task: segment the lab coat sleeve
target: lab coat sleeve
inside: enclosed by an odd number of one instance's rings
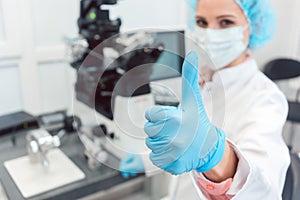
[[[275,89],[262,92],[251,103],[250,109],[246,113],[245,120],[241,120],[241,123],[237,122],[239,133],[236,133],[236,137],[231,145],[239,159],[238,167],[230,187],[224,195],[230,197],[233,199],[257,199],[272,200],[281,199],[281,195],[285,181],[285,177],[290,161],[288,150],[282,138],[282,130],[286,119],[288,108],[287,102],[283,94]],[[207,193],[207,189],[197,186],[198,193]],[[194,175],[193,179],[197,184],[197,179]],[[207,199],[211,198],[206,195]]]
[[[215,183],[207,179],[202,173],[198,173],[194,171],[192,174],[192,177],[194,181],[194,185],[200,189],[202,193],[206,196],[206,199],[216,198],[219,199],[232,199],[239,190],[241,190],[246,181],[248,176],[250,172],[250,167],[248,162],[237,147],[232,143],[232,141],[227,140],[237,156],[239,160],[236,173],[233,178],[230,178],[220,183]]]

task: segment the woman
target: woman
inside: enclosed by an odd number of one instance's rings
[[[274,31],[274,23],[273,12],[268,0],[192,0],[188,2],[195,11],[195,26],[193,26],[194,40],[206,51],[215,66],[210,66],[213,71],[211,79],[206,80],[206,86],[202,87],[201,92],[198,83],[198,64],[197,55],[193,52],[188,55],[183,66],[183,83],[181,108],[155,106],[147,110],[146,117],[148,121],[145,125],[145,131],[148,136],[146,143],[151,150],[150,158],[153,164],[167,172],[178,175],[190,172],[200,199],[280,199],[285,179],[285,175],[290,161],[288,151],[282,138],[282,129],[286,119],[288,109],[286,99],[273,82],[260,72],[255,61],[248,53],[248,49],[257,49],[264,45],[271,37]],[[205,100],[209,93],[216,94],[225,94],[224,98],[215,98],[212,116],[208,116],[209,107]],[[214,124],[212,119],[224,114],[224,125]]]

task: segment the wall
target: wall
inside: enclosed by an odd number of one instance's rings
[[[300,6],[300,2],[296,0],[286,1],[271,0],[272,3],[277,14],[277,18],[278,22],[277,32],[273,40],[270,42],[263,48],[254,53],[255,57],[256,57],[261,68],[262,68],[265,63],[275,58],[281,57],[285,57],[292,58],[300,60],[300,19],[299,14]]]

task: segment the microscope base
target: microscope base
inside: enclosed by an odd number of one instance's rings
[[[41,163],[30,163],[29,155],[4,162],[4,166],[9,173],[15,183],[25,199],[42,193],[85,178],[85,174],[59,149],[54,149],[49,151],[47,155],[49,159],[50,164],[48,168],[44,168]]]

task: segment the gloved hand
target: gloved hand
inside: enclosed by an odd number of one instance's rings
[[[154,165],[172,174],[176,175],[195,170],[199,172],[204,172],[210,170],[220,162],[223,156],[225,149],[225,133],[213,125],[208,118],[204,108],[198,82],[198,58],[196,52],[191,52],[186,57],[183,65],[182,74],[182,97],[181,108],[166,106],[154,106],[149,108],[146,112],[146,119],[149,121],[145,123],[144,129],[147,135],[146,144],[151,150],[150,158]]]
[[[128,155],[123,159],[121,160],[119,168],[123,177],[125,178],[129,178],[131,176],[135,176],[138,174],[136,173],[141,173],[145,171],[144,165],[142,159],[139,155],[135,155],[132,154]]]

